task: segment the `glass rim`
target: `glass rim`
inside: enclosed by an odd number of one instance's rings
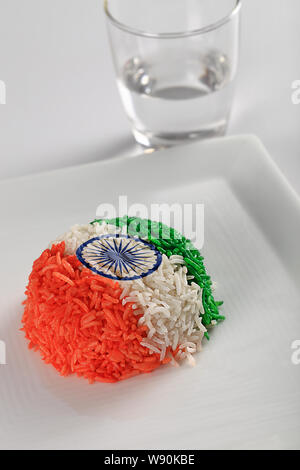
[[[117,20],[111,13],[109,7],[109,0],[104,0],[104,10],[109,20],[118,28],[124,31],[134,35],[149,38],[163,39],[180,38],[194,36],[207,33],[218,29],[233,19],[233,17],[237,15],[241,8],[242,0],[235,0],[234,6],[226,16],[206,26],[200,28],[184,31],[164,33],[158,33],[143,31],[125,24]]]

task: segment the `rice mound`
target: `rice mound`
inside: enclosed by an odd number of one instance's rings
[[[174,236],[175,230],[154,222],[154,236],[148,232],[150,221],[126,217],[107,221],[101,220],[85,225],[74,225],[70,230],[51,242],[48,249],[34,262],[26,292],[25,309],[23,317],[23,329],[29,342],[29,347],[39,351],[44,361],[51,364],[64,376],[74,373],[93,382],[114,382],[152,371],[163,364],[171,363],[177,366],[179,361],[187,360],[190,365],[195,365],[194,354],[201,350],[203,336],[208,337],[207,329],[225,318],[219,314],[218,308],[223,302],[215,302],[212,293],[212,282],[206,272],[199,252],[183,237],[177,233],[178,240],[163,239],[169,229]],[[97,236],[120,234],[140,237],[155,245],[162,255],[162,261],[158,269],[148,276],[129,281],[114,281],[93,273],[82,265],[76,256],[77,249],[84,243]],[[136,232],[132,233],[129,222],[133,222]]]

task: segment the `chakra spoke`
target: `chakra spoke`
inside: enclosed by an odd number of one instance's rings
[[[123,254],[126,250],[127,252],[127,247],[131,244],[131,240],[129,240],[129,241],[125,247],[123,248],[121,252]]]

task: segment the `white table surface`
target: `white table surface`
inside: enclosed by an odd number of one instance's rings
[[[117,92],[106,34],[104,18],[100,0],[0,0],[0,79],[7,84],[7,104],[0,106],[0,179],[23,175],[136,152],[133,138]],[[244,0],[239,84],[228,134],[253,133],[259,137],[296,190],[300,195],[300,105],[291,104],[292,82],[300,78],[300,0]]]

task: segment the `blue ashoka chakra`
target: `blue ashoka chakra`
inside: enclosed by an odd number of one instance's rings
[[[116,234],[114,235],[105,235],[91,239],[81,245],[76,252],[77,257],[83,265],[95,273],[108,278],[116,280],[133,280],[147,276],[157,270],[162,261],[162,255],[153,245],[139,238]]]

